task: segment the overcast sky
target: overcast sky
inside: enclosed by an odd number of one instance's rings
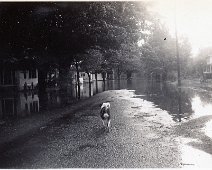
[[[192,46],[192,51],[195,56],[197,54],[199,49],[202,48],[209,46],[212,46],[212,0],[176,0],[176,7],[177,25],[179,34],[186,36],[189,40]],[[154,2],[154,5],[151,6],[150,10],[157,12],[162,16],[162,20],[166,23],[172,35],[174,35],[175,31],[174,19],[175,17],[175,0],[148,0]]]

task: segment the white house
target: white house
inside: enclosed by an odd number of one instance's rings
[[[84,82],[89,82],[89,78],[87,73],[83,72],[82,73],[82,77]],[[91,81],[90,79],[91,83],[93,79],[93,74],[90,74]]]
[[[211,79],[212,77],[212,56],[208,56],[206,60],[206,64],[204,69],[203,72],[204,77],[202,78],[207,79]]]
[[[71,71],[72,83],[75,84],[77,83],[77,72],[75,71]],[[86,73],[82,72],[79,72],[79,78],[80,84],[83,84],[83,77],[84,77]]]
[[[5,70],[0,70],[0,87],[9,87],[13,86],[18,88],[18,90],[30,89],[34,89],[38,84],[38,71],[37,69],[19,70],[9,70],[3,69]]]
[[[37,69],[29,69],[31,70],[18,71],[16,72],[16,76],[19,89],[20,90],[24,90],[26,87],[27,85],[27,88],[33,89],[34,88],[38,85],[38,73]]]
[[[97,73],[97,80],[99,80],[103,81],[103,74],[101,73]],[[94,73],[92,75],[92,80],[96,80],[96,77]],[[105,81],[107,78],[107,73],[105,73]]]
[[[212,56],[208,56],[206,60],[206,66],[204,72],[205,73],[212,73]]]
[[[82,77],[84,82],[89,82],[88,74],[84,72],[80,72],[81,76]],[[103,81],[103,74],[101,73],[97,73],[97,80]],[[91,82],[95,80],[96,80],[96,78],[95,73],[93,73],[89,76],[91,76]],[[105,81],[107,78],[107,74],[105,74]]]

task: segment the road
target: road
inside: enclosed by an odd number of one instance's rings
[[[200,118],[202,122],[198,121],[195,123],[196,119],[180,123],[174,122],[167,112],[157,107],[151,102],[138,98],[134,95],[133,91],[123,90],[114,90],[101,93],[94,96],[89,100],[89,104],[75,110],[68,112],[61,117],[48,122],[45,126],[42,126],[32,132],[23,135],[15,138],[9,142],[4,143],[4,147],[1,147],[0,168],[165,168],[194,167],[196,163],[183,157],[182,146],[192,145],[210,155],[206,161],[211,161],[211,138],[204,136],[201,129],[207,121],[212,119],[211,116]],[[111,128],[109,132],[105,131],[99,116],[99,104],[108,101],[111,103],[111,109],[112,117]],[[197,138],[202,140],[203,144],[197,146],[190,138]],[[198,164],[198,166],[205,165],[205,162]]]

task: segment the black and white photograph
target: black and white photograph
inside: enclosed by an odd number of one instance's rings
[[[0,169],[30,169],[99,168],[103,169],[134,168],[144,169],[149,168],[184,168],[193,169],[212,168],[212,21],[212,0],[170,0],[86,1],[53,1],[0,1]]]

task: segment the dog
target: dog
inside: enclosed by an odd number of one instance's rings
[[[110,104],[111,103],[107,102],[100,105],[101,106],[100,115],[101,118],[103,123],[103,126],[109,129],[111,120],[110,109]]]

